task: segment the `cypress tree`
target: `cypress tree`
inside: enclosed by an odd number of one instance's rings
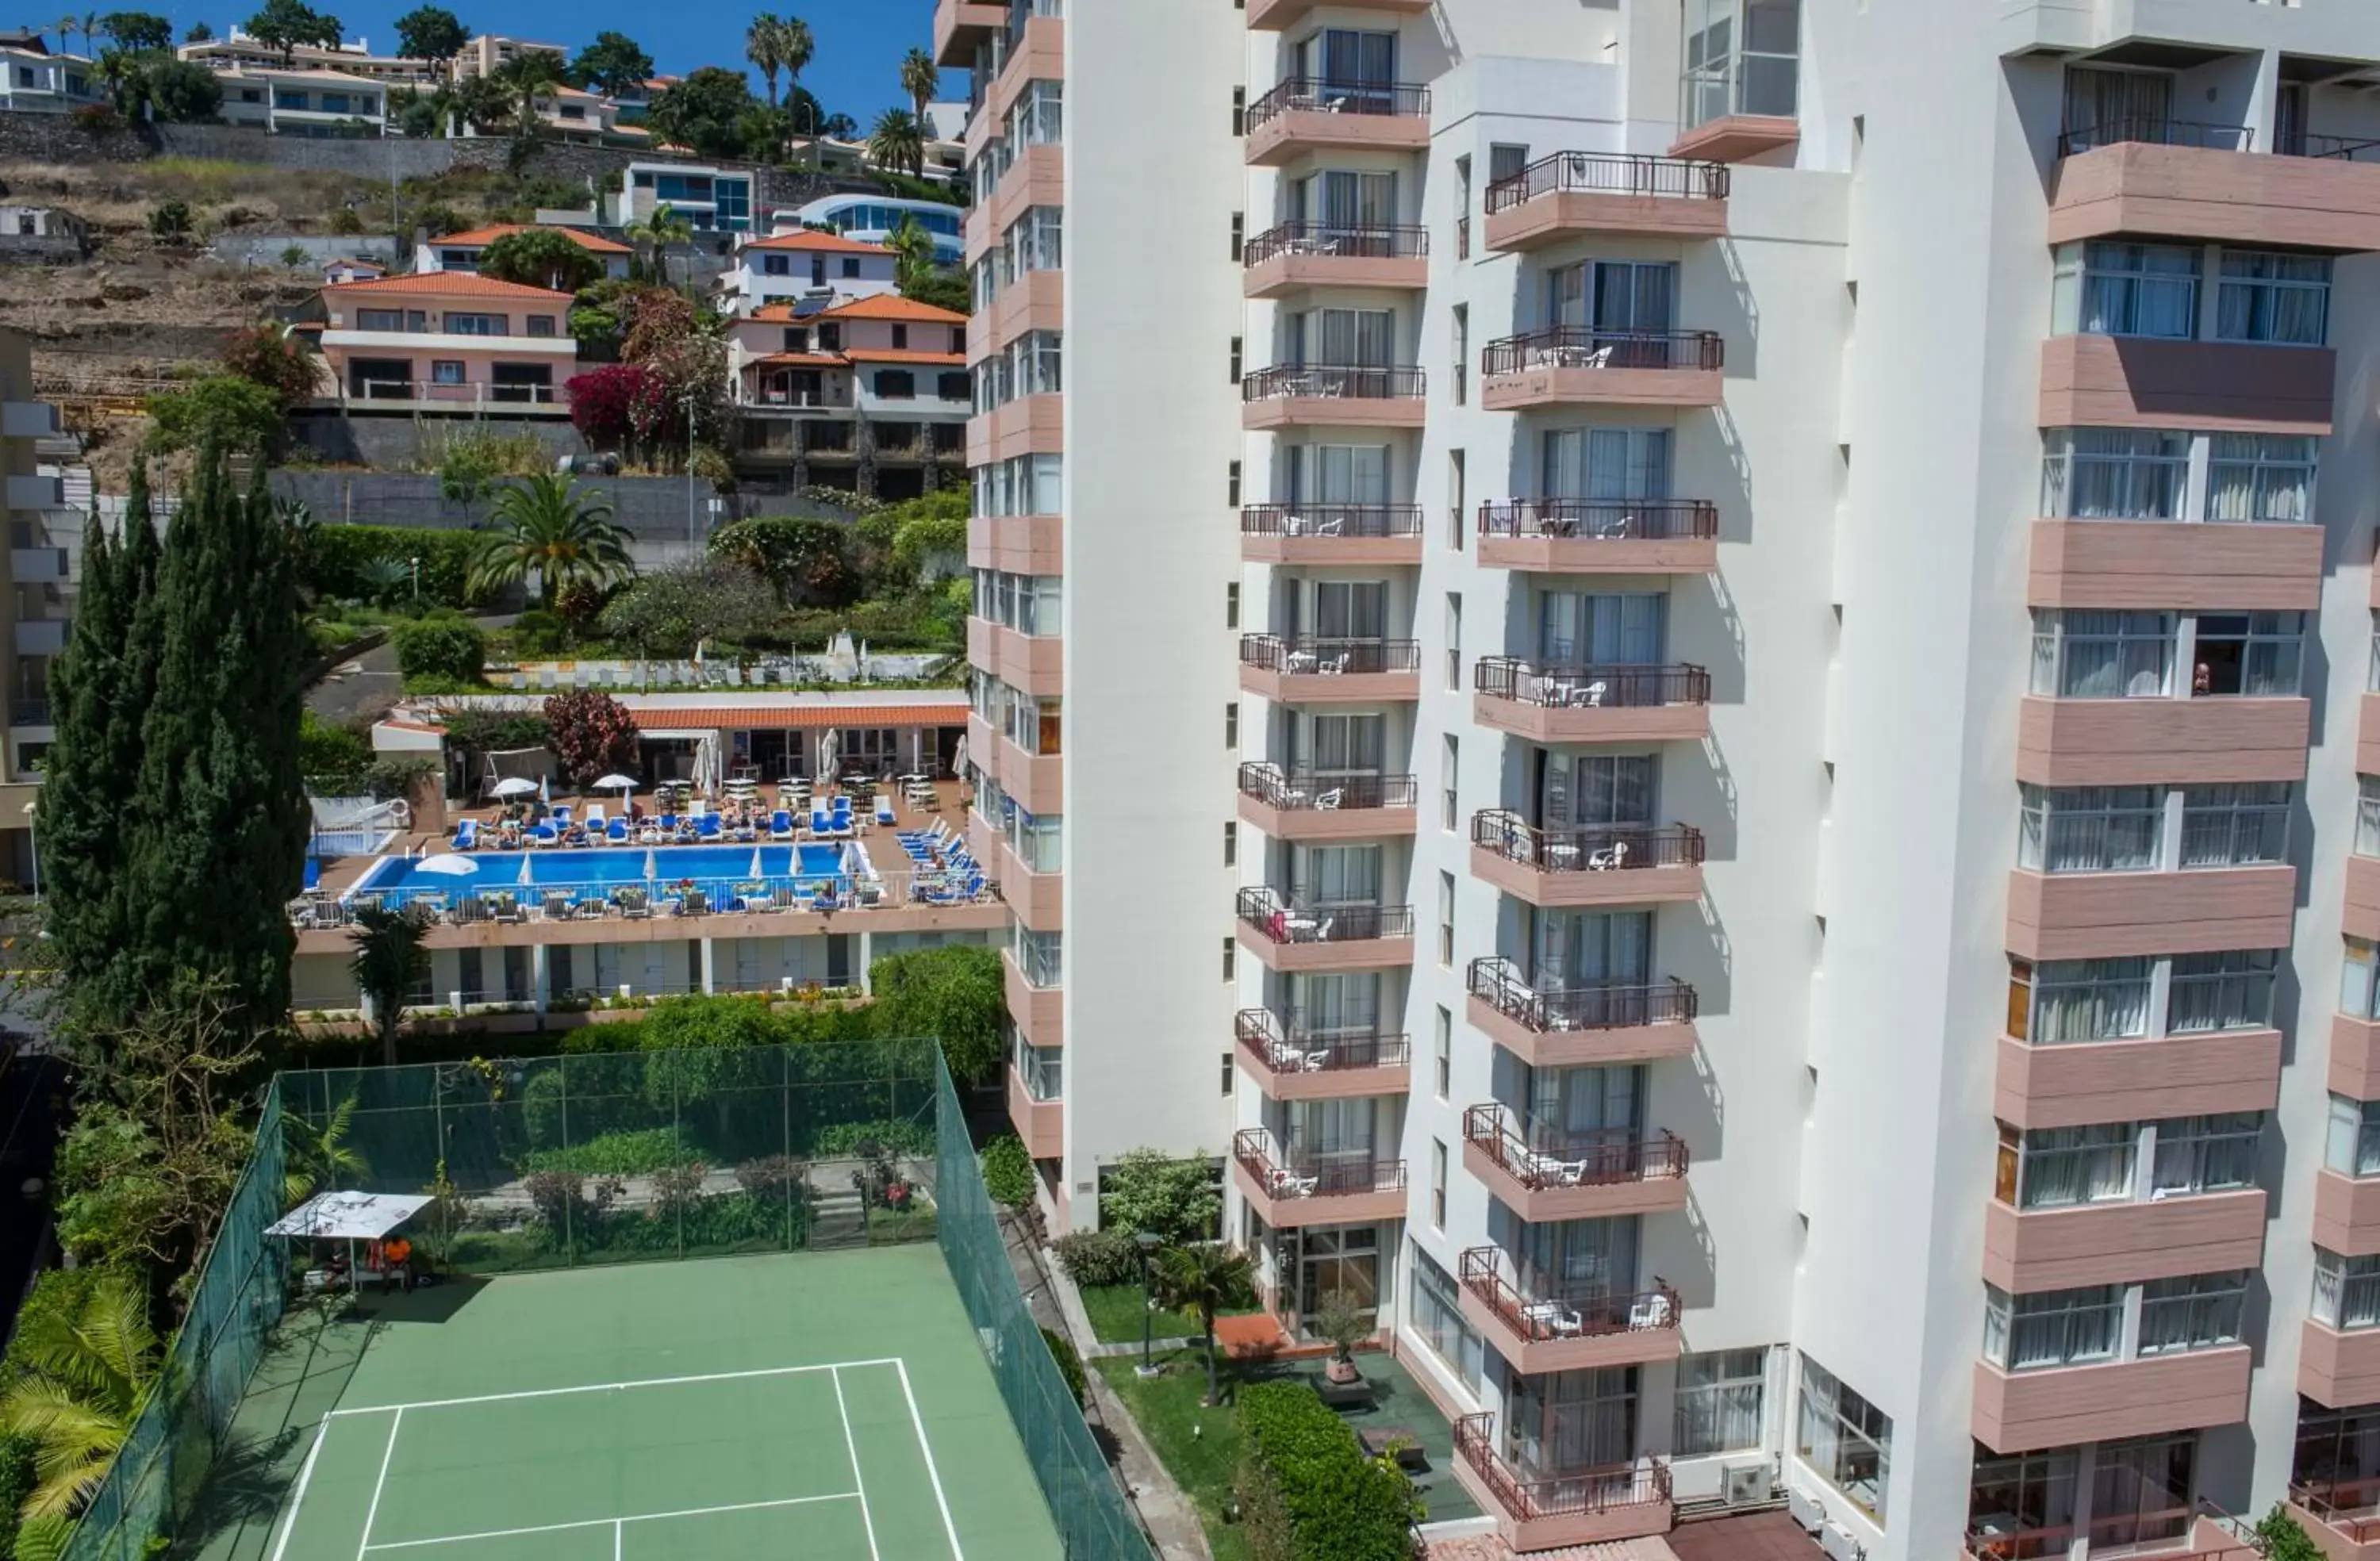
[[[100,975],[115,942],[107,925],[107,900],[122,866],[120,799],[128,793],[131,774],[109,772],[108,731],[117,696],[121,654],[128,635],[132,601],[120,576],[119,552],[102,526],[93,524],[86,533],[79,601],[67,641],[51,677],[55,733],[36,821],[37,846],[47,882],[49,929],[61,973],[77,992]],[[136,463],[127,527],[147,523],[146,476]]]

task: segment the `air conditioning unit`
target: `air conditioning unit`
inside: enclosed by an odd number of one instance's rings
[[[1815,1536],[1825,1526],[1825,1513],[1823,1507],[1815,1497],[1797,1488],[1792,1488],[1788,1491],[1787,1510],[1791,1519],[1807,1532]]]
[[[1773,1487],[1774,1472],[1771,1465],[1765,1460],[1748,1464],[1731,1464],[1723,1467],[1724,1502],[1730,1507],[1759,1504],[1767,1501]]]
[[[1864,1561],[1865,1554],[1864,1547],[1845,1529],[1839,1525],[1827,1524],[1820,1534],[1820,1545],[1825,1554],[1834,1561]]]

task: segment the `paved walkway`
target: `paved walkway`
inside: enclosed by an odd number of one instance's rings
[[[325,724],[338,726],[363,720],[378,720],[395,703],[403,690],[394,646],[386,641],[335,667],[306,693],[307,707]]]

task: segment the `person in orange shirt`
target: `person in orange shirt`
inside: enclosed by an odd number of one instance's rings
[[[401,1289],[410,1289],[409,1256],[411,1249],[409,1240],[400,1236],[389,1239],[383,1245],[382,1268],[383,1291],[394,1282]]]

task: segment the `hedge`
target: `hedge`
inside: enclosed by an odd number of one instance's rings
[[[431,678],[468,684],[481,681],[485,664],[486,637],[476,625],[458,618],[434,618],[397,625],[393,635],[400,673],[407,678]]]
[[[1414,1552],[1410,1531],[1416,1508],[1411,1482],[1392,1462],[1366,1458],[1353,1430],[1304,1382],[1274,1381],[1242,1386],[1235,1409],[1245,1445],[1237,1482],[1244,1505],[1257,1512],[1277,1511],[1284,1522],[1255,1525],[1249,1536],[1256,1561],[1408,1561]]]
[[[458,608],[474,605],[466,585],[480,534],[460,530],[321,524],[305,534],[301,584],[318,597],[352,599],[370,598],[380,593],[365,566],[385,560],[407,568],[404,599],[411,599],[411,561],[419,558],[419,594],[423,603]]]
[[[1021,1208],[1035,1202],[1034,1174],[1028,1151],[1020,1137],[1012,1131],[993,1139],[981,1152],[981,1169],[987,1191],[995,1202],[1011,1208]]]
[[[1039,1331],[1062,1376],[1079,1409],[1085,1405],[1087,1380],[1084,1363],[1073,1341],[1065,1335],[1044,1325]]]

